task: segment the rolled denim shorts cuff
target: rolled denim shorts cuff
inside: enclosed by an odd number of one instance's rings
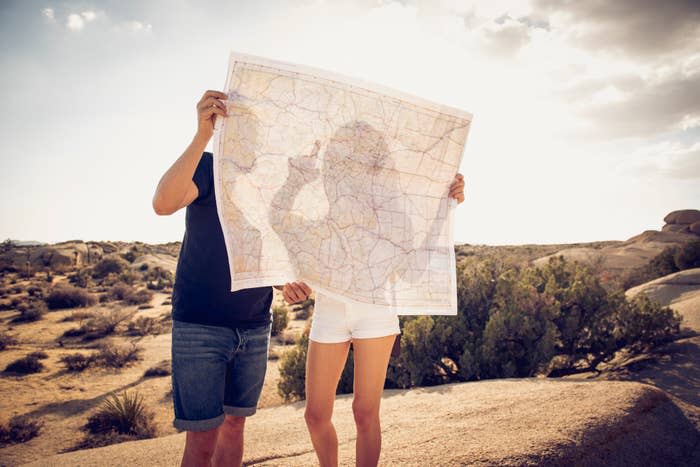
[[[228,406],[224,405],[223,409],[225,414],[240,417],[247,417],[252,415],[256,412],[257,408],[256,406],[250,407],[240,407]]]
[[[173,426],[180,431],[191,431],[195,432],[202,431],[206,431],[214,429],[221,425],[226,415],[222,414],[213,418],[202,420],[184,420],[175,418],[173,422]]]

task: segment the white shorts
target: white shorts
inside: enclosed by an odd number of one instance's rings
[[[317,292],[309,337],[313,341],[321,343],[337,343],[346,342],[353,339],[374,338],[400,334],[399,319],[397,313],[375,308],[370,305],[366,306],[345,303]]]

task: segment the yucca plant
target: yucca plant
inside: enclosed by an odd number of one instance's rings
[[[105,399],[96,413],[89,417],[84,429],[93,434],[104,434],[112,432],[130,435],[139,438],[149,438],[154,436],[155,428],[152,421],[154,415],[146,409],[141,396],[136,392],[130,393],[124,391],[121,395],[111,394]]]

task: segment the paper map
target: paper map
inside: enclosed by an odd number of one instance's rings
[[[231,291],[303,280],[313,289],[346,302],[393,310],[399,314],[457,314],[456,279],[452,219],[455,201],[448,198],[448,190],[459,168],[472,118],[471,114],[366,82],[317,69],[234,53],[230,58],[226,85],[228,117],[218,121],[214,141],[214,189],[231,271]]]

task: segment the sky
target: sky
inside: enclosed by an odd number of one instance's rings
[[[206,89],[223,89],[230,50],[316,67],[370,81],[473,113],[473,120],[460,170],[466,179],[466,201],[455,210],[455,241],[476,244],[566,243],[626,239],[648,229],[661,229],[664,215],[675,209],[700,209],[700,3],[696,0],[607,0],[369,1],[59,1],[1,1],[0,10],[0,238],[52,242],[72,239],[159,242],[182,240],[185,213],[156,216],[150,203],[159,178],[191,141],[196,129],[195,105]]]

